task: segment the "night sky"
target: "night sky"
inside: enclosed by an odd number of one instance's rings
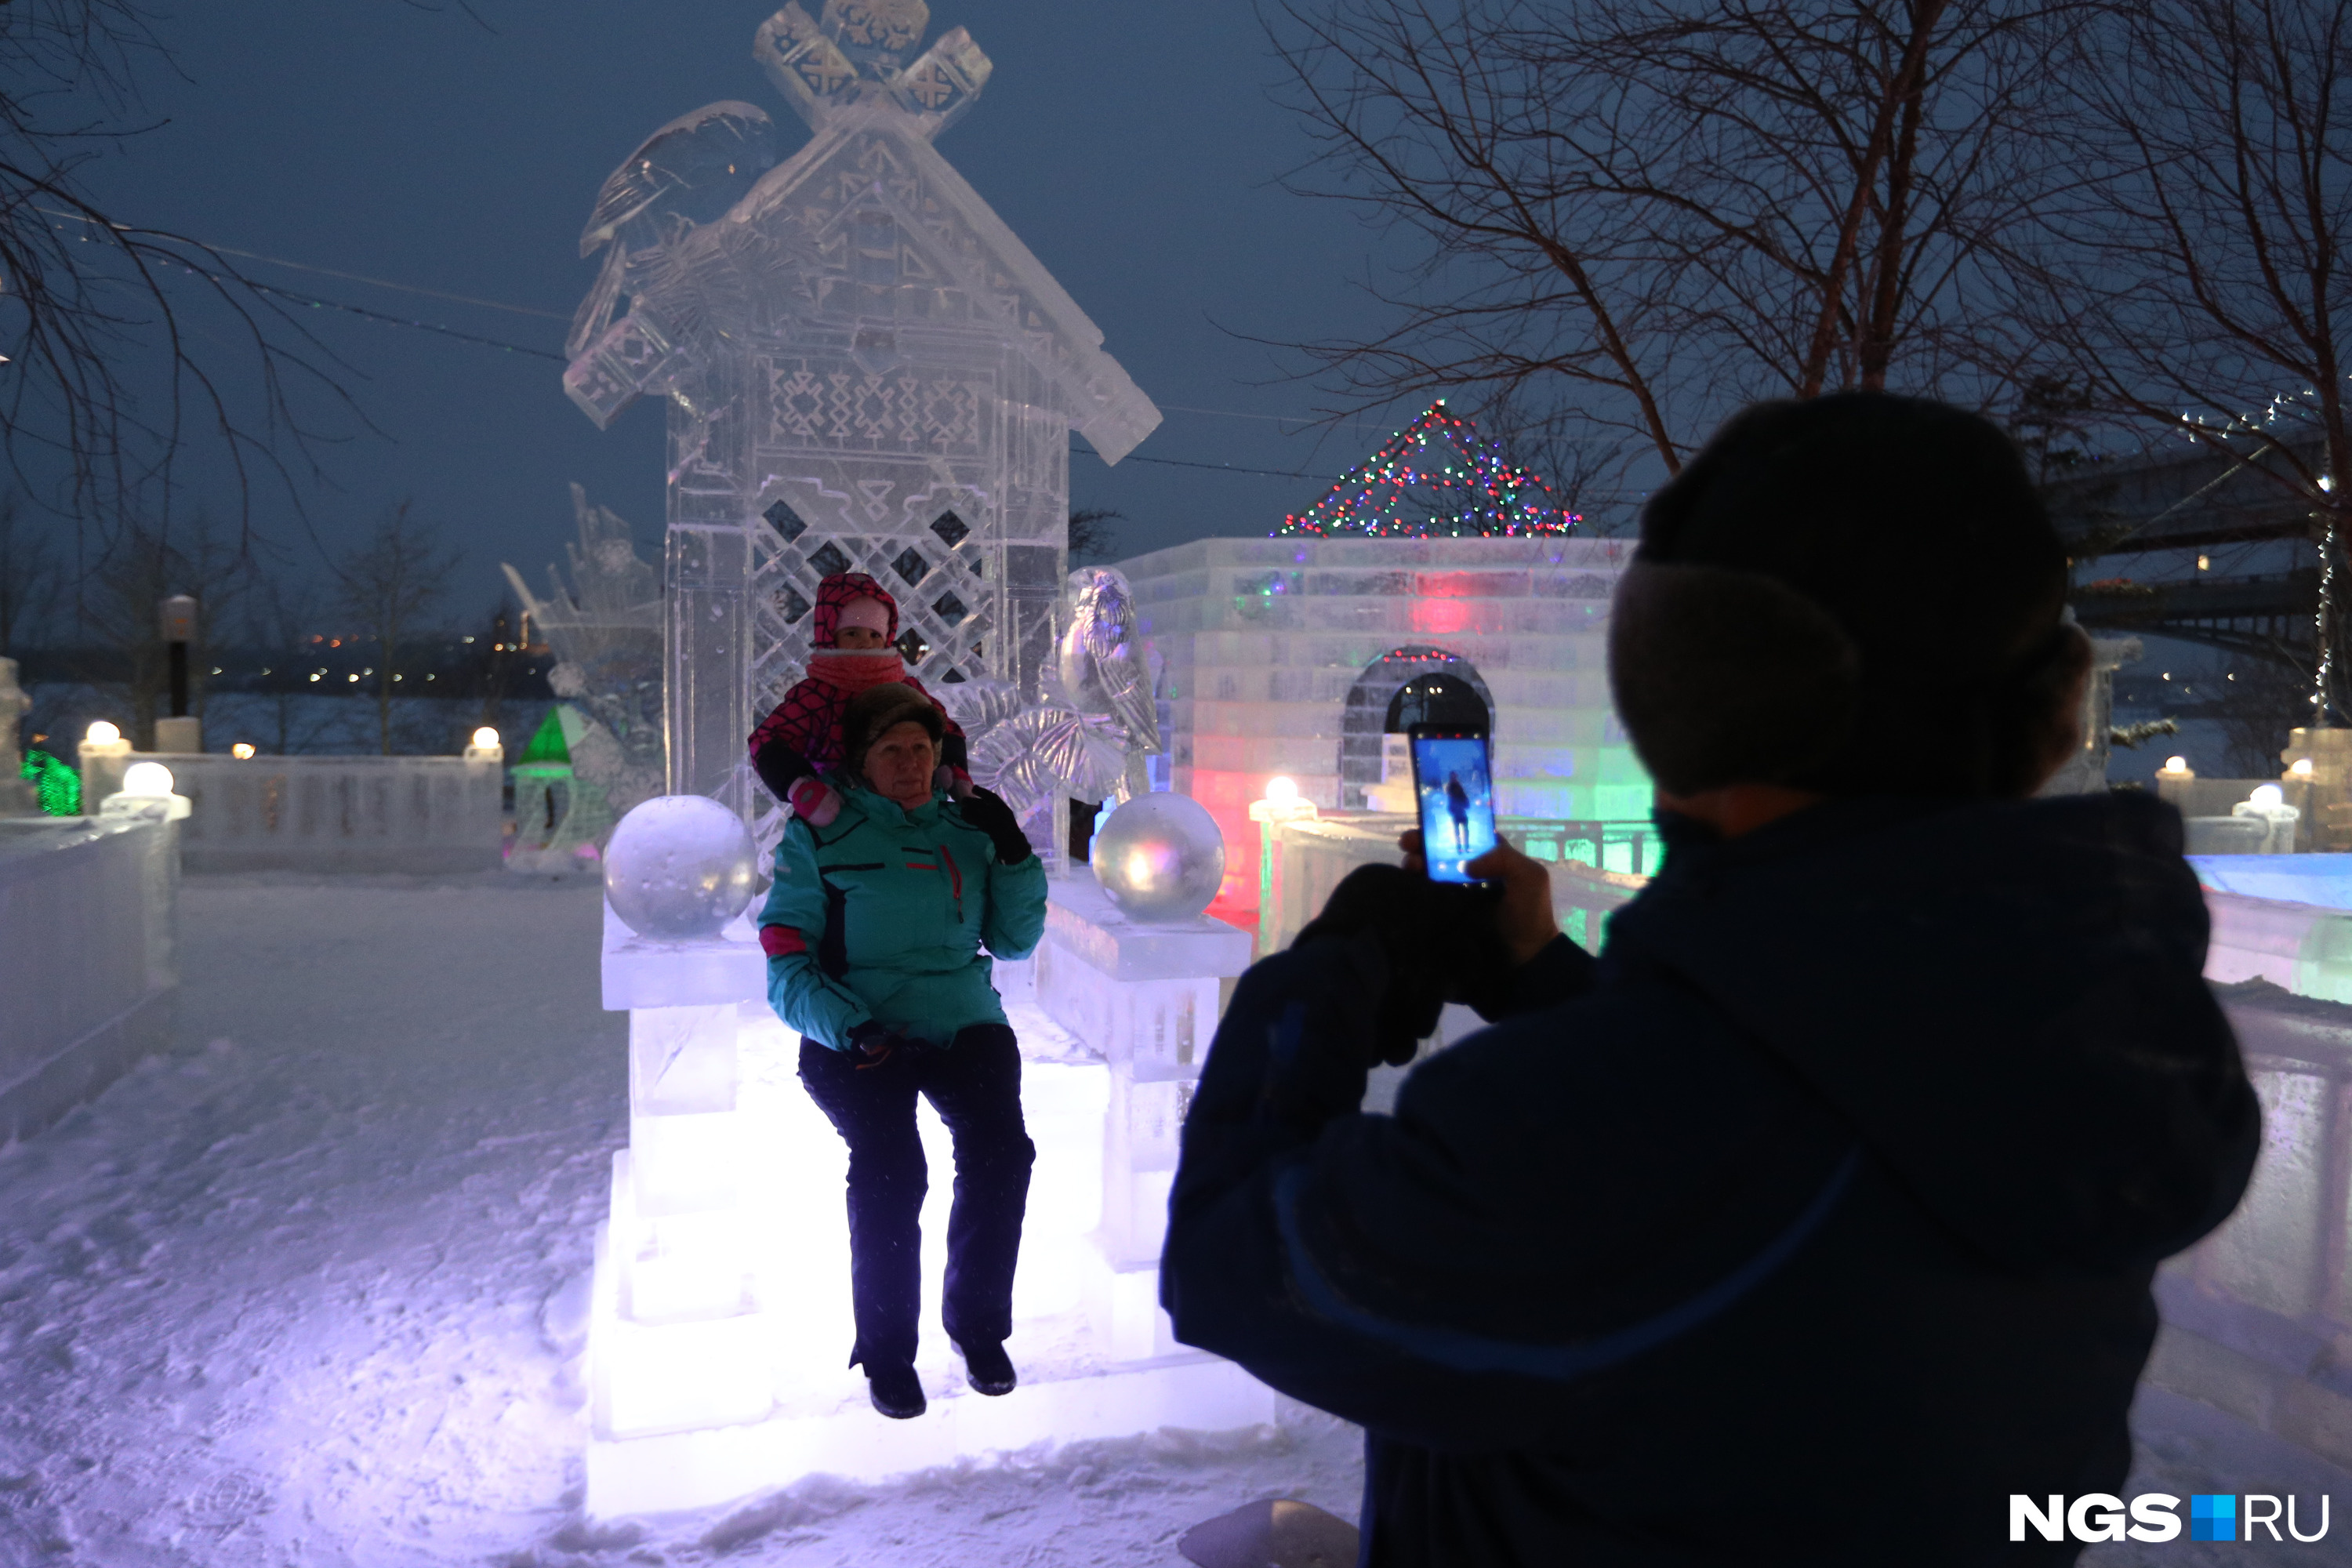
[[[146,69],[144,111],[164,123],[89,167],[89,188],[120,221],[175,229],[213,245],[543,313],[522,315],[250,260],[250,276],[282,289],[553,353],[595,268],[576,242],[602,180],[646,134],[678,114],[720,98],[758,103],[797,142],[805,132],[749,57],[765,4],[651,5],[642,0],[478,0],[481,18],[388,0],[219,0],[167,15],[159,26],[185,79]],[[1381,243],[1346,207],[1287,194],[1277,181],[1311,151],[1297,118],[1275,100],[1282,74],[1248,0],[1147,6],[1084,0],[940,0],[931,30],[966,25],[997,68],[981,100],[939,145],[1102,328],[1107,345],[1167,416],[1136,457],[1313,473],[1315,479],[1245,476],[1129,459],[1112,470],[1089,454],[1073,458],[1073,503],[1123,511],[1119,556],[1203,536],[1264,534],[1390,433],[1388,422],[1322,434],[1267,416],[1308,415],[1322,402],[1311,385],[1282,379],[1288,362],[1236,333],[1294,340],[1380,325],[1358,285]],[[646,399],[602,434],[562,395],[559,363],[328,311],[299,312],[349,367],[343,380],[382,437],[359,432],[325,452],[326,487],[303,486],[311,529],[332,549],[399,498],[443,523],[467,552],[457,610],[471,615],[498,595],[497,563],[510,559],[535,582],[573,533],[566,484],[573,479],[631,521],[646,554],[658,557],[663,410]],[[316,559],[289,505],[265,486],[255,496],[256,527]],[[188,471],[188,496],[220,514],[236,505],[225,464],[209,456]]]

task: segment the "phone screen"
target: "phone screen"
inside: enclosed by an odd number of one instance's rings
[[[1484,732],[1415,730],[1410,738],[1427,873],[1433,880],[1460,883],[1477,880],[1464,870],[1465,864],[1491,849],[1496,842],[1487,737]]]

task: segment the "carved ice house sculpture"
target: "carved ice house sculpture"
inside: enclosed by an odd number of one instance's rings
[[[772,834],[774,806],[743,764],[744,737],[803,670],[818,579],[840,569],[869,572],[898,599],[907,668],[934,689],[984,675],[1008,679],[1034,697],[1053,654],[1055,612],[1065,574],[1070,430],[1115,463],[1156,426],[1160,415],[1101,346],[1101,332],[931,143],[971,106],[992,66],[960,26],[902,66],[929,22],[920,0],[830,0],[819,22],[790,4],[759,28],[754,55],[814,135],[787,158],[769,117],[749,103],[718,102],[663,127],[609,178],[583,238],[583,255],[605,249],[604,268],[573,326],[565,389],[601,427],[642,394],[664,395],[669,407],[667,677],[669,791],[718,796]]]

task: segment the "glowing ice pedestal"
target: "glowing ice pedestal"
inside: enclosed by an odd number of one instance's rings
[[[606,1007],[630,1013],[630,1146],[614,1156],[610,1218],[599,1238],[589,1366],[593,1423],[600,1436],[618,1437],[758,1420],[772,1405],[773,1323],[764,1320],[752,1286],[744,1174],[746,1131],[738,1104],[740,997],[764,982],[764,957],[740,923],[728,937],[677,943],[647,942],[630,932],[607,906],[604,968]]]
[[[947,1133],[926,1106],[918,1118],[931,1177],[923,1216],[925,1300],[918,1367],[931,1405],[919,1420],[890,1422],[871,1410],[861,1373],[845,1365],[852,1338],[842,1142],[796,1080],[799,1043],[764,1003],[765,958],[743,922],[710,941],[664,944],[636,939],[608,912],[604,960],[605,1007],[631,1012],[632,1147],[615,1158],[612,1217],[599,1239],[588,1362],[593,1426],[586,1462],[587,1511],[599,1518],[724,1503],[822,1472],[870,1480],[995,1452],[1177,1426],[1218,1431],[1272,1420],[1274,1394],[1229,1363],[1170,1343],[1156,1300],[1156,1269],[1111,1267],[1142,1242],[1135,1204],[1105,1215],[1106,1149],[1145,1146],[1163,1205],[1175,1125],[1143,1137],[1107,1135],[1106,1119],[1136,1087],[1028,1001],[1030,971],[1076,976],[1066,945],[1030,963],[1000,965],[999,984],[1024,1048],[1024,1110],[1037,1153],[1014,1291],[1012,1350],[1023,1383],[1002,1399],[971,1395],[939,1322],[952,1160]],[[1191,1029],[1142,1050],[1147,1064],[1191,1041],[1183,1082],[1214,1027],[1217,982],[1192,988]]]
[[[1099,1267],[1089,1279],[1088,1311],[1095,1332],[1118,1354],[1140,1357],[1178,1352],[1158,1297],[1157,1269],[1182,1121],[1221,1012],[1222,982],[1248,967],[1253,943],[1247,933],[1203,915],[1147,923],[1129,919],[1083,871],[1052,883],[1046,936],[1034,960],[1034,983],[1039,1008],[1107,1059],[1108,1089],[1101,1147],[1101,1222],[1095,1238]]]

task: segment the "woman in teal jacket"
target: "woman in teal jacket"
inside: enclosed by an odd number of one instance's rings
[[[833,779],[844,805],[824,827],[793,818],[775,855],[775,879],[761,917],[772,1006],[801,1036],[800,1079],[849,1147],[847,1194],[856,1339],[849,1362],[865,1366],[875,1407],[893,1418],[921,1415],[926,1397],[913,1370],[920,1290],[919,1216],[929,1177],[914,1120],[917,1095],[929,1099],[952,1136],[956,1171],[942,1316],[977,1393],[1004,1394],[1016,1376],[1003,1346],[1034,1148],[1023,1125],[1018,1046],[991,981],[992,957],[1025,958],[1042,939],[1045,915],[1045,874],[1005,803],[983,789],[955,796],[936,784],[942,725],[938,710],[914,688],[893,682],[865,690],[845,710],[844,762]]]

